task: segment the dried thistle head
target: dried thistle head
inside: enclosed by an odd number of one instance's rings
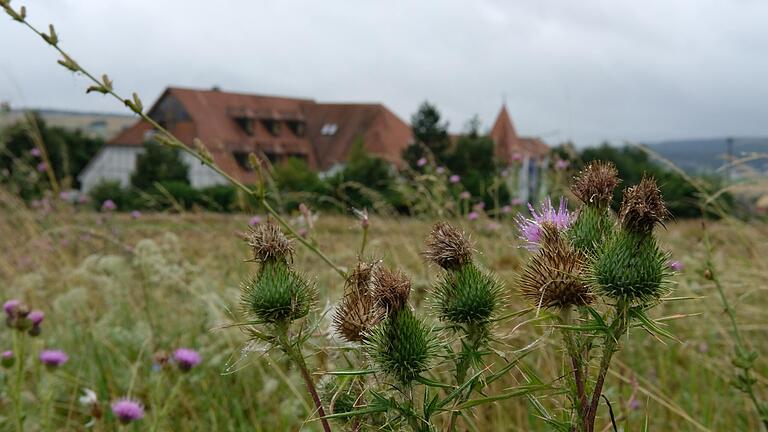
[[[264,224],[260,224],[251,228],[246,238],[248,245],[252,248],[254,256],[253,261],[262,263],[279,261],[288,262],[292,260],[293,254],[293,249],[292,242],[282,232],[277,224],[273,220],[269,220]]]
[[[561,234],[555,226],[545,222],[542,226],[542,237],[541,248],[530,260],[523,272],[520,283],[521,294],[537,306],[541,308],[563,308],[586,305],[592,302],[594,298],[583,278],[585,260],[583,255],[572,248],[569,243]]]
[[[661,224],[669,215],[660,191],[654,179],[644,176],[640,183],[636,185],[625,189],[619,215],[622,226],[627,230],[632,232],[644,234],[650,234],[657,223]]]
[[[411,288],[411,283],[405,274],[399,271],[395,271],[382,267],[378,267],[372,272],[371,291],[376,302],[389,314],[400,311],[407,308],[408,300]]]
[[[333,321],[335,329],[341,337],[350,342],[360,342],[364,340],[368,332],[375,326],[382,321],[385,316],[385,311],[378,303],[372,293],[371,288],[372,273],[378,265],[360,262],[352,273],[347,278],[344,295],[334,314]]]
[[[463,232],[446,222],[439,222],[433,228],[426,241],[426,248],[423,254],[426,259],[434,263],[447,270],[456,269],[471,262],[472,258],[472,247],[467,236]]]
[[[618,177],[618,171],[613,163],[601,161],[592,161],[575,177],[571,190],[584,204],[602,207],[607,207],[610,203],[612,199],[614,190],[621,181]]]

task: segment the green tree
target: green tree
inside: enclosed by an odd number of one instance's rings
[[[342,171],[329,179],[328,184],[339,194],[338,198],[356,207],[376,208],[377,200],[382,200],[391,206],[399,210],[404,211],[402,198],[396,189],[397,173],[393,166],[388,162],[380,158],[370,155],[365,149],[362,139],[358,139],[353,145],[346,164]]]
[[[189,184],[189,168],[182,160],[179,150],[153,142],[148,142],[144,144],[144,152],[138,155],[134,172],[131,176],[131,182],[132,186],[140,190],[147,191],[154,190],[154,182],[178,182]]]
[[[410,165],[416,167],[416,161],[430,152],[438,163],[442,163],[450,146],[450,138],[448,134],[448,123],[442,121],[440,112],[435,105],[425,101],[420,106],[418,110],[411,118],[411,124],[414,141],[415,142],[404,150],[403,157]]]

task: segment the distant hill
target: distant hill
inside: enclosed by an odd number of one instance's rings
[[[716,138],[714,139],[703,139],[673,140],[646,144],[649,148],[675,163],[679,167],[690,173],[702,173],[715,171],[726,163],[727,142],[726,138]],[[768,138],[742,137],[744,138],[734,138],[733,145],[733,154],[737,159],[754,153],[768,154]],[[768,173],[768,158],[750,162],[751,167],[763,173]]]

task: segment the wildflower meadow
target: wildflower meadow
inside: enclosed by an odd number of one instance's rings
[[[486,186],[488,200],[478,199],[462,186],[468,180],[424,155],[392,182],[402,201],[371,198],[375,205],[331,211],[299,198],[297,205],[283,205],[272,169],[254,153],[247,157],[259,180],[248,186],[229,175],[203,146],[184,143],[149,116],[138,94],[120,95],[108,75],[95,74],[63,48],[53,25],[41,31],[23,6],[0,0],[6,15],[38,36],[60,56],[61,73],[74,72],[88,92],[104,95],[151,124],[161,145],[183,152],[228,179],[242,201],[253,202],[252,211],[221,213],[177,206],[167,212],[126,208],[117,195],[98,201],[49,193],[35,203],[8,188],[0,187],[0,287],[6,324],[0,332],[0,426],[8,431],[380,431],[759,431],[768,428],[765,299],[762,295],[768,273],[768,227],[761,221],[735,215],[720,196],[695,178],[685,177],[697,197],[698,218],[675,219],[662,190],[662,181],[650,173],[629,184],[614,163],[595,159],[577,167],[564,158],[554,159],[542,176],[542,186],[526,201],[502,194],[521,166],[501,169]],[[35,170],[49,170],[37,149]],[[389,210],[407,206],[410,214]]]

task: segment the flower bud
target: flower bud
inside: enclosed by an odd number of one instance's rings
[[[575,177],[571,190],[585,205],[604,208],[609,206],[613,197],[613,191],[621,181],[618,177],[618,171],[612,162],[592,161]]]
[[[661,194],[656,182],[653,178],[643,177],[640,183],[634,186],[625,189],[619,215],[622,226],[627,230],[649,236],[656,224],[661,224],[669,215]]]
[[[315,298],[315,288],[306,281],[283,261],[265,261],[257,274],[243,283],[241,300],[245,313],[260,322],[274,324],[287,321],[289,322],[307,316]]]
[[[14,365],[15,361],[15,357],[13,352],[9,350],[10,351],[5,351],[0,354],[0,363],[4,368],[8,369],[10,368]]]
[[[456,270],[445,272],[433,291],[434,300],[440,319],[454,323],[471,324],[480,324],[487,323],[500,308],[502,300],[503,285],[491,275],[481,271],[474,265],[470,263],[463,266]]]
[[[334,314],[333,321],[335,329],[341,337],[350,342],[360,342],[364,340],[369,331],[385,317],[385,311],[376,300],[371,289],[372,273],[377,265],[360,262],[346,280],[344,295]]]
[[[271,220],[266,223],[250,227],[250,231],[247,238],[248,245],[252,248],[254,256],[253,261],[262,263],[271,262],[288,262],[292,260],[293,254],[293,247],[290,240],[283,234],[278,225]]]

